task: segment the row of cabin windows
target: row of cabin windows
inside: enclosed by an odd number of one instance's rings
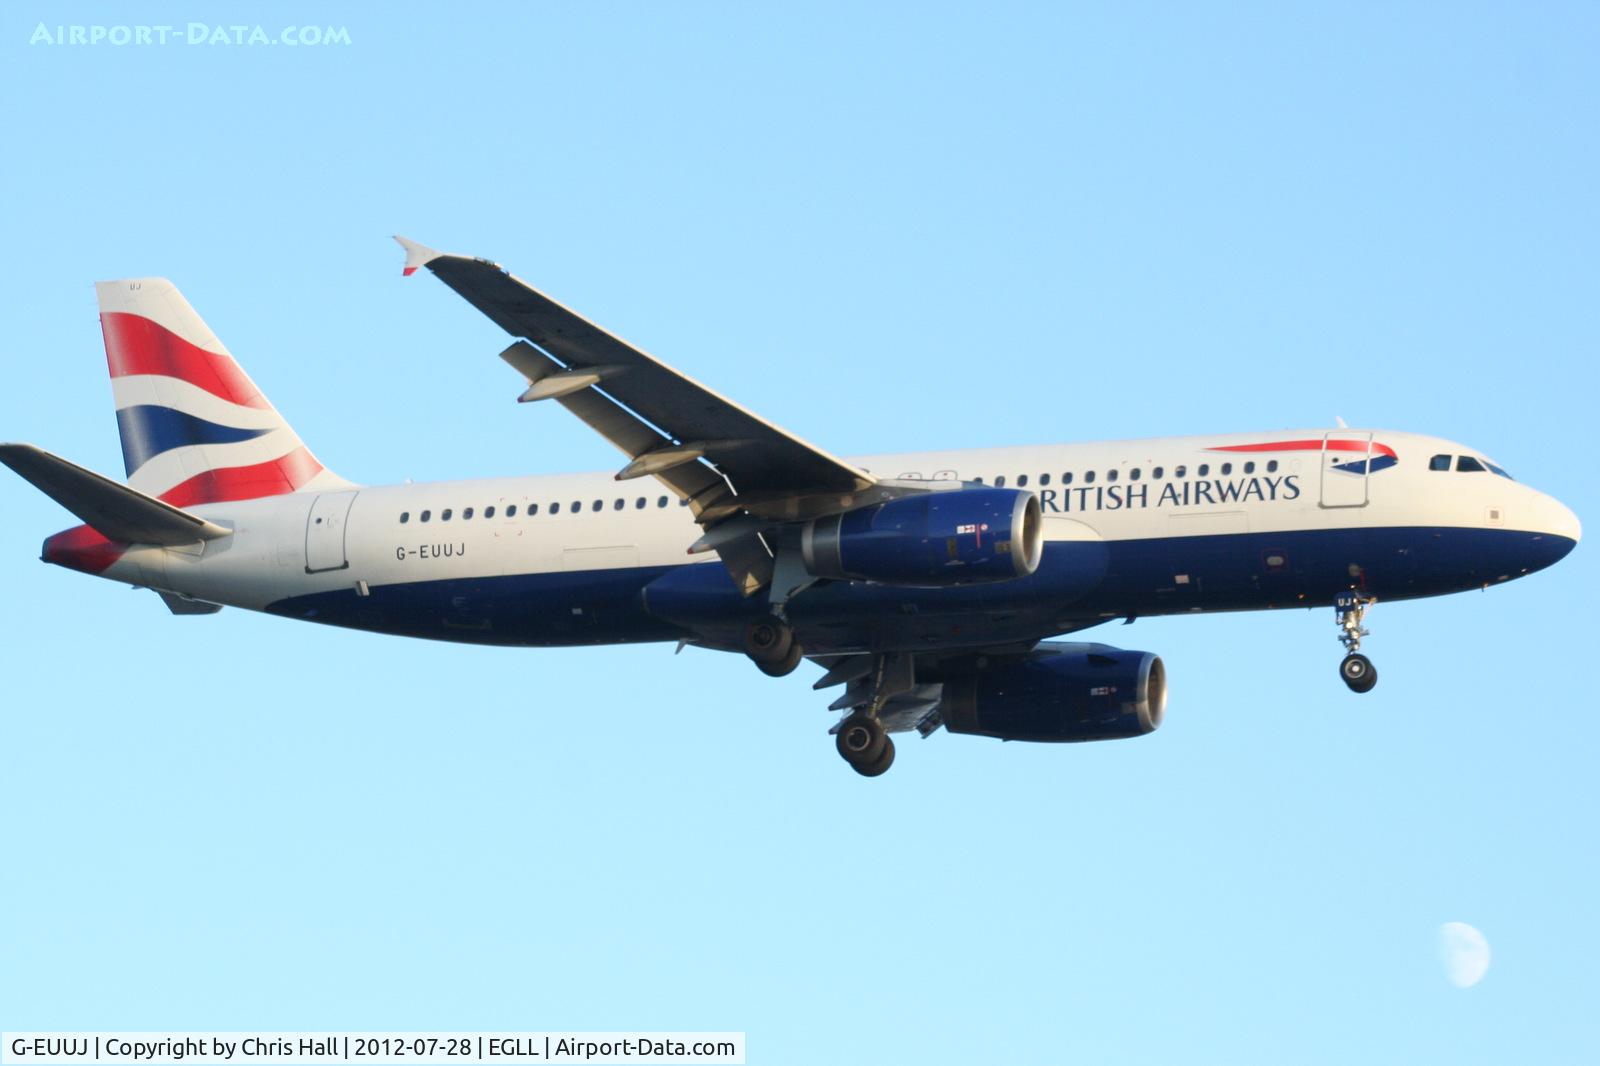
[[[1459,456],[1440,454],[1432,457],[1429,466],[1430,471],[1451,471],[1453,462],[1455,472],[1491,472],[1512,481],[1511,475],[1503,469],[1487,460],[1465,455]]]
[[[498,513],[506,519],[518,517],[519,505],[509,504],[499,513],[494,505],[486,506],[480,515],[484,519],[494,519]],[[540,513],[540,504],[530,502],[523,510],[525,517],[537,517]],[[559,500],[548,504],[545,513],[555,515],[562,513],[563,505]],[[584,501],[574,500],[568,506],[568,513],[576,514],[584,511]],[[590,512],[599,512],[605,510],[605,500],[595,498],[589,507]],[[453,509],[447,508],[438,513],[439,521],[449,521],[456,516]],[[643,510],[649,506],[648,498],[640,495],[634,502],[634,510]],[[422,510],[417,516],[419,522],[426,523],[431,521],[435,514],[430,510]],[[461,520],[472,520],[476,512],[474,508],[468,507],[459,512]],[[623,498],[616,498],[611,506],[613,511],[626,510],[627,501]],[[655,505],[658,509],[669,507],[669,496],[662,495],[656,498]],[[399,524],[409,524],[412,514],[408,511],[400,513]],[[679,506],[687,506],[687,500],[680,499]]]
[[[1052,473],[1041,473],[1036,480],[1039,487],[1050,487],[1054,481]],[[1152,480],[1162,480],[1166,475],[1165,466],[1154,466],[1149,473]],[[1133,467],[1126,473],[1129,482],[1143,479],[1143,468]],[[1178,465],[1172,469],[1172,477],[1180,479],[1188,477],[1188,466]],[[1075,478],[1073,471],[1060,474],[1059,484],[1063,486],[1073,485]],[[1030,484],[1030,475],[1022,474],[1015,478],[1016,488],[1027,488]],[[1219,465],[1219,474],[1224,477],[1233,474],[1234,466],[1230,461]],[[1242,474],[1249,475],[1256,473],[1256,464],[1253,460],[1242,463]],[[1095,484],[1097,474],[1093,470],[1082,473],[1082,484]],[[548,504],[547,514],[554,515],[561,513],[563,504],[559,501]],[[518,512],[518,505],[510,504],[503,511],[504,518],[515,518]],[[1198,464],[1196,477],[1210,476],[1211,464]],[[538,503],[526,505],[526,517],[536,517],[540,510]],[[626,509],[626,499],[616,497],[611,508],[617,512]],[[1106,470],[1105,482],[1119,481],[1119,469]],[[605,501],[597,498],[590,505],[590,512],[604,511]],[[648,498],[640,495],[634,502],[635,510],[644,509],[648,506]],[[992,483],[995,487],[1007,487],[1007,476],[1001,475],[993,478]],[[496,516],[496,506],[484,507],[482,517],[489,520]],[[1279,466],[1278,460],[1269,460],[1265,465],[1265,472],[1275,473]],[[571,501],[569,513],[580,513],[583,509],[583,501]],[[448,521],[454,517],[454,511],[448,508],[440,511],[439,520]],[[418,515],[419,522],[429,522],[432,518],[431,510],[423,510]],[[468,507],[461,512],[462,521],[474,518],[474,508]],[[670,498],[664,495],[657,498],[656,507],[666,508]],[[402,512],[399,520],[402,525],[410,522],[410,512]],[[978,485],[986,482],[982,476],[973,479]],[[1435,463],[1442,458],[1448,462],[1450,456],[1435,457]],[[687,500],[679,500],[681,506],[687,506]]]
[[[1140,481],[1145,472],[1139,466],[1127,470],[1127,481]],[[1165,466],[1155,466],[1149,471],[1151,480],[1162,480],[1167,474]],[[1042,488],[1053,484],[1053,474],[1043,473],[1037,476],[1036,484]],[[1178,465],[1171,470],[1172,477],[1179,479],[1189,476],[1187,465]],[[1234,463],[1224,461],[1217,470],[1221,476],[1230,476],[1234,470]],[[1060,474],[1059,485],[1066,486],[1074,484],[1075,475],[1071,471]],[[1030,486],[1030,475],[1024,474],[1016,476],[1014,484],[1018,489]],[[1098,474],[1091,470],[1082,473],[1081,484],[1094,484]],[[1120,473],[1118,469],[1111,469],[1105,472],[1104,479],[1107,483],[1119,481]],[[1257,468],[1255,461],[1247,461],[1242,464],[1241,472],[1246,475],[1254,474]],[[1206,477],[1210,475],[1211,464],[1201,464],[1196,468],[1195,477]],[[1001,475],[993,478],[991,483],[996,487],[1007,487],[1007,476]],[[1268,460],[1265,465],[1265,472],[1272,473],[1278,470],[1279,464],[1277,460]],[[980,484],[985,483],[985,478],[979,477],[973,480]]]

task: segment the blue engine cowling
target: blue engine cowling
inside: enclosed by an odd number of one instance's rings
[[[801,541],[803,563],[814,577],[863,580],[899,586],[934,587],[1009,580],[1034,574],[1042,556],[1043,526],[1038,500],[1029,492],[998,488],[963,488],[908,496],[811,521],[803,529]]]
[[[1150,733],[1161,725],[1166,705],[1166,680],[1163,662],[1153,653],[1123,650],[1100,644],[1043,644],[1027,659],[956,668],[944,677],[940,709],[948,732],[989,736],[1006,740],[1065,742],[1123,739]]]

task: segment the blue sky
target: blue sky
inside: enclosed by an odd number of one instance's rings
[[[8,342],[0,430],[109,473],[121,468],[90,283],[145,273],[171,277],[325,462],[361,482],[613,468],[615,453],[559,411],[519,407],[500,332],[431,277],[402,282],[391,232],[491,259],[797,433],[842,454],[1324,425],[1335,418],[1466,440],[1591,521],[1600,168],[1600,19],[1592,5],[805,5],[230,5],[228,23],[344,25],[347,47],[29,46],[35,24],[187,24],[205,5],[10,4],[0,21]],[[69,517],[14,477],[0,486],[0,660],[7,678],[0,713],[0,1028],[746,1030],[751,1062],[1574,1062],[1598,1057],[1594,831],[1593,552],[1585,544],[1555,570],[1484,593],[1377,608],[1368,645],[1383,682],[1364,698],[1339,685],[1332,610],[1140,622],[1094,635],[1165,657],[1174,689],[1166,726],[1141,740],[1065,748],[942,736],[905,745],[892,774],[860,780],[834,756],[810,669],[774,682],[737,658],[660,646],[569,651],[479,650],[334,631],[241,612],[174,619],[154,597],[37,563],[39,541]],[[1478,925],[1495,953],[1482,985],[1453,989],[1434,959],[1434,930],[1450,919]]]

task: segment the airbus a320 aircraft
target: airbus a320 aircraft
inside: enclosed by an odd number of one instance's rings
[[[1050,638],[1137,616],[1331,605],[1345,652],[1339,674],[1354,692],[1370,691],[1378,675],[1360,648],[1372,604],[1481,588],[1541,570],[1567,555],[1581,535],[1578,519],[1558,501],[1517,482],[1475,448],[1402,431],[1336,428],[842,458],[808,444],[573,313],[487,260],[442,254],[400,238],[407,276],[424,266],[517,340],[499,354],[525,379],[522,402],[555,401],[619,448],[628,458],[620,472],[368,487],[345,481],[319,462],[168,280],[148,277],[96,286],[128,482],[103,477],[28,444],[0,444],[0,459],[84,522],[44,540],[43,561],[155,590],[175,614],[208,614],[226,604],[314,622],[417,637],[517,647],[672,641],[743,654],[778,677],[810,658],[825,671],[815,688],[839,687],[835,747],[859,774],[878,776],[894,761],[893,733],[946,731],[1025,741],[1091,741],[1146,735],[1163,722],[1166,672],[1155,654]]]

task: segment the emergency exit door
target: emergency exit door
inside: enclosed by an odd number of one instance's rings
[[[348,564],[346,549],[346,529],[349,512],[358,491],[320,494],[314,500],[307,518],[306,539],[306,572],[311,573],[345,568]]]

